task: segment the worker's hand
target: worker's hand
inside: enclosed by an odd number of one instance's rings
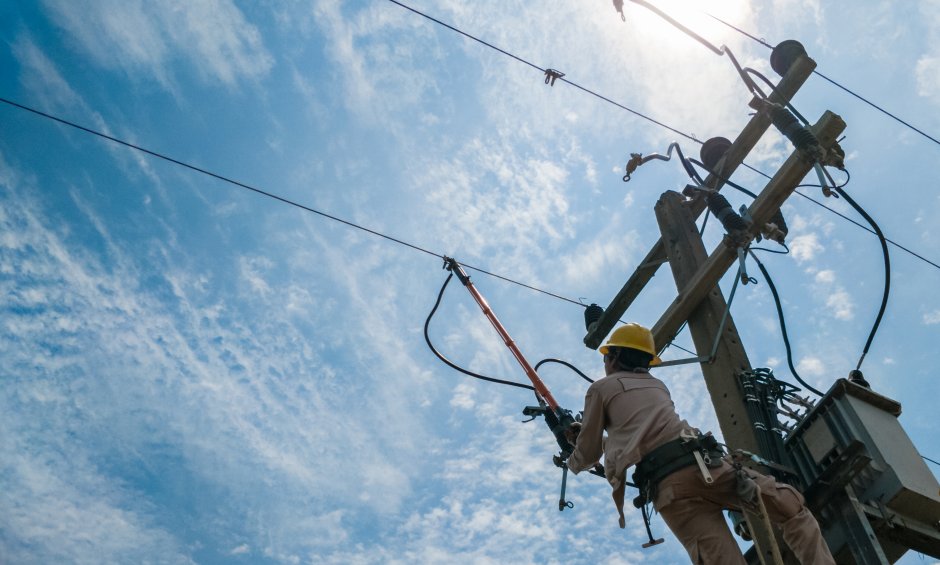
[[[565,468],[566,464],[565,460],[559,455],[554,455],[553,458],[553,462],[556,466],[560,468]]]
[[[566,440],[573,446],[576,445],[579,433],[580,433],[583,425],[579,422],[573,422],[564,432]]]

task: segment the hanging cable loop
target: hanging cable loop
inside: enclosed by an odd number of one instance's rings
[[[455,364],[437,350],[431,341],[429,334],[429,326],[432,319],[440,305],[445,291],[454,274],[452,271],[445,280],[439,292],[436,300],[426,320],[424,327],[424,335],[426,343],[434,354],[445,364],[461,373],[477,379],[504,385],[535,391],[535,387],[530,385],[486,376],[463,368]]]

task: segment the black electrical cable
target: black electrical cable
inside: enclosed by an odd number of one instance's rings
[[[772,90],[774,92],[780,95],[780,94],[775,84],[764,75],[756,70],[751,68],[745,68],[745,71],[756,76],[766,83]],[[785,104],[802,123],[808,127],[811,123],[790,103]],[[781,99],[785,99],[785,97],[781,95]]]
[[[753,198],[757,198],[757,194],[731,181],[727,178],[722,177],[721,175],[709,170],[700,160],[692,158],[688,160],[708,173],[713,174],[724,184],[726,184],[739,191]]]
[[[810,385],[800,377],[794,365],[793,360],[792,348],[789,339],[784,315],[780,298],[772,279],[766,268],[753,251],[748,252],[754,259],[768,284],[770,289],[775,303],[786,352],[788,365],[791,372],[795,379],[808,390],[821,397],[824,394]]]
[[[779,244],[784,247],[784,251],[769,248],[759,247],[752,247],[749,249],[756,251],[764,251],[769,253],[786,255],[790,253],[789,247],[784,243]]]
[[[709,218],[711,213],[710,209],[706,208],[705,212],[701,226],[699,230],[699,235],[701,236],[703,235]]]
[[[440,304],[446,288],[453,276],[451,272],[444,282],[440,290],[435,303],[426,320],[424,327],[424,336],[427,344],[431,350],[439,359],[452,368],[464,374],[474,378],[486,381],[526,389],[535,392],[535,388],[531,385],[500,379],[485,376],[460,367],[449,360],[434,347],[429,336],[429,325]]]
[[[569,368],[579,375],[583,379],[590,383],[594,383],[594,380],[585,375],[585,374],[572,364],[568,362],[561,360],[553,358],[548,358],[540,360],[534,367],[534,370],[537,372],[540,366],[546,363],[557,363],[565,366]]]
[[[937,461],[928,457],[921,455],[921,457],[925,460],[930,462],[936,465],[940,466],[940,462]]]
[[[856,370],[859,370],[868,352],[879,327],[885,311],[890,291],[890,273],[891,275],[889,252],[886,240],[880,228],[871,216],[859,205],[839,186],[833,186],[834,190],[860,214],[865,218],[872,227],[879,239],[882,251],[884,264],[884,286],[882,300],[877,315],[865,344],[863,351],[857,363]]]
[[[685,157],[678,143],[675,144],[676,151],[682,165],[689,177],[700,185],[704,185],[706,183],[690,163],[691,160]]]

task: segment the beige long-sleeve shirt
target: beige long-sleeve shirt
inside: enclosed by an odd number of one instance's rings
[[[615,372],[593,383],[586,393],[582,427],[574,450],[567,462],[569,469],[576,474],[595,465],[604,456],[605,475],[614,490],[614,498],[622,517],[624,483],[626,470],[637,463],[648,453],[657,447],[680,436],[683,430],[692,429],[676,412],[669,391],[663,383],[646,372]]]

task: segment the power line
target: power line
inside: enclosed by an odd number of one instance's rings
[[[459,34],[544,73],[549,71],[527,60],[464,31],[456,27],[409,6],[397,0],[387,0],[401,7],[432,22],[436,23]],[[684,132],[637,111],[561,76],[554,77],[567,84],[670,131],[682,137],[700,144],[704,143],[692,135]],[[821,207],[826,209],[840,217],[869,232],[876,235],[874,231],[829,207],[796,190],[796,193]],[[940,265],[897,243],[886,237],[886,241],[899,249],[940,270]],[[711,17],[768,47],[772,47],[764,41],[755,37],[708,13]],[[766,173],[743,162],[742,166],[768,179],[773,178]]]
[[[813,73],[828,82],[894,120],[936,144],[940,146],[940,140],[930,135],[875,103],[867,99],[845,86],[814,69]],[[706,15],[743,35],[768,48],[773,49],[773,46],[740,28],[729,23],[709,13],[705,12]]]
[[[444,255],[341,218],[236,180],[141,146],[81,125],[5,98],[0,97],[0,102],[110,141],[219,180],[337,222],[426,254],[443,259]],[[489,271],[461,263],[464,267],[533,291],[537,292],[584,307],[583,303]]]
[[[416,9],[396,0],[387,0],[390,2],[426,19],[449,29],[465,37],[492,49],[541,72],[546,73],[549,69],[541,67],[525,59],[481,39]],[[681,131],[642,113],[617,102],[594,91],[557,75],[554,78],[569,85],[629,112],[694,142],[702,144],[696,137]]]
[[[798,191],[794,191],[800,196],[850,222],[860,228],[872,234],[877,236],[876,232],[864,225],[846,216],[832,208]],[[930,265],[940,270],[940,264],[930,260],[902,245],[886,237],[885,241],[929,265]]]

